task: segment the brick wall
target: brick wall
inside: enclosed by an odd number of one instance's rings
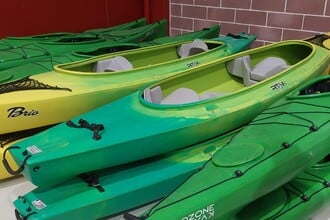
[[[330,32],[330,0],[170,0],[170,35],[176,35],[182,33],[200,29],[215,24],[221,24],[221,34],[244,32],[257,34],[257,40],[254,44],[254,47],[277,41],[289,39],[301,39],[311,35],[323,32]]]

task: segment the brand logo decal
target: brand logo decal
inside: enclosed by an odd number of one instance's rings
[[[12,107],[7,110],[7,112],[9,112],[8,116],[7,116],[8,118],[22,116],[33,116],[38,114],[39,112],[36,110],[27,110],[23,107]]]
[[[215,215],[214,204],[211,204],[206,207],[188,215],[188,216],[182,218],[181,220],[207,220],[213,218],[214,218]]]
[[[199,61],[194,61],[192,62],[187,64],[188,69],[189,68],[194,67],[198,65],[199,65]]]
[[[280,83],[276,83],[273,85],[269,87],[274,91],[275,90],[283,89],[286,85],[286,83],[284,82],[278,82]]]

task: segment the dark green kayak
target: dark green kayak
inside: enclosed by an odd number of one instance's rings
[[[313,80],[291,93],[264,111],[243,129],[227,144],[218,150],[199,172],[195,173],[178,188],[139,218],[134,219],[187,219],[191,216],[196,218],[201,215],[205,219],[230,219],[237,211],[258,198],[274,190],[292,179],[304,170],[321,160],[329,153],[330,132],[330,75]],[[264,209],[261,204],[258,209]],[[324,188],[321,182],[320,189]],[[261,219],[257,217],[252,219]]]
[[[13,67],[36,61],[43,60],[54,56],[66,54],[75,51],[96,48],[103,46],[108,46],[115,43],[139,42],[152,40],[156,38],[166,36],[167,32],[167,20],[162,20],[142,27],[120,30],[114,30],[109,33],[106,32],[101,34],[96,35],[87,33],[83,33],[71,36],[68,36],[53,40],[41,41],[22,45],[16,48],[4,50],[0,50],[0,70],[4,70]]]
[[[207,39],[219,37],[220,25],[215,25],[204,29],[172,37],[168,36],[155,39],[151,41],[142,42],[138,43],[112,43],[103,45],[92,49],[81,50],[77,50],[63,55],[59,55],[47,58],[40,61],[31,62],[23,65],[0,71],[0,83],[8,82],[23,78],[28,76],[46,72],[53,71],[53,67],[58,64],[62,64],[82,60],[88,58],[105,54],[144,47],[157,45],[179,41],[184,41],[198,39]]]
[[[260,198],[248,205],[238,213],[234,219],[249,220],[253,220],[257,219],[264,220],[264,219],[271,220],[294,220],[298,219],[303,220],[308,220],[313,219],[323,209],[329,207],[330,203],[330,153],[327,157],[312,167],[304,171],[288,183],[268,194]]]
[[[0,40],[0,51],[3,50],[13,49],[23,45],[25,45],[38,42],[47,41],[53,41],[58,40],[65,37],[73,37],[76,35],[80,35],[81,33],[65,32],[57,32],[55,33],[50,33],[30,36],[14,37],[7,37]],[[110,34],[112,31],[130,29],[140,27],[147,25],[146,18],[142,18],[137,20],[122,24],[115,26],[104,28],[86,30],[84,33],[88,33],[91,36],[98,36],[102,34]]]

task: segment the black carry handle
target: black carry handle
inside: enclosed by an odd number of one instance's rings
[[[79,128],[85,128],[91,130],[93,133],[93,138],[94,140],[98,140],[101,139],[101,134],[100,136],[99,132],[104,130],[104,126],[101,124],[97,124],[91,123],[91,124],[87,121],[83,119],[80,119],[78,123],[79,123],[78,125],[73,122],[70,120],[65,123],[70,127]]]
[[[27,159],[31,157],[31,155],[29,155],[26,157],[25,158],[22,164],[22,166],[21,164],[17,170],[13,170],[10,166],[6,158],[6,154],[8,150],[13,149],[19,149],[21,148],[17,146],[13,146],[11,147],[6,148],[4,152],[2,161],[5,168],[9,174],[16,176],[20,174],[21,174],[24,169],[24,167],[26,163]]]
[[[32,212],[27,215],[28,216],[23,216],[19,213],[17,209],[15,209],[15,216],[17,220],[27,220],[29,216],[31,216],[33,214],[38,214],[36,212]]]

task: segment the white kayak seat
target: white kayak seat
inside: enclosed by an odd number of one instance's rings
[[[231,74],[235,76],[243,78],[245,76],[243,75],[249,74],[250,71],[251,73],[250,61],[250,57],[249,55],[245,55],[247,56],[240,57],[230,61],[230,62],[227,63],[227,71]]]
[[[149,102],[153,103],[157,103],[157,104],[161,103],[162,99],[163,101],[163,96],[162,91],[160,86],[157,86],[153,88],[147,87],[149,88],[144,89],[144,99]]]
[[[133,66],[125,57],[121,56],[116,56],[116,57],[109,59],[98,61],[95,64],[93,68],[93,71],[96,72],[110,72],[128,70],[133,69]]]
[[[220,92],[214,92],[208,91],[210,92],[206,92],[200,95],[200,100],[204,100],[213,98],[227,95],[228,94],[230,93]]]
[[[245,86],[249,86],[261,81],[282,71],[289,67],[288,66],[284,60],[280,58],[276,57],[268,57],[261,61],[257,64],[255,66],[252,70],[251,68],[250,61],[250,56],[248,55],[246,56],[240,57],[227,63],[227,69],[229,73],[235,76],[243,78],[243,82]]]
[[[250,57],[251,56],[247,55],[235,59],[227,63],[227,71],[231,74],[235,76],[240,77],[244,80],[243,81],[244,86],[249,86],[253,84],[258,82],[251,79],[250,76],[251,72]]]
[[[195,102],[199,101],[199,96],[194,90],[187,88],[178,88],[166,97],[161,101],[161,104],[169,104],[167,105],[176,104],[183,104]]]
[[[257,81],[261,81],[270,77],[288,68],[288,65],[284,59],[277,57],[267,57],[256,65],[252,70],[251,73],[251,79]]]
[[[182,58],[197,54],[208,50],[208,48],[207,44],[203,41],[199,39],[197,39],[192,42],[193,43],[183,44],[179,47],[177,52],[180,58]]]

